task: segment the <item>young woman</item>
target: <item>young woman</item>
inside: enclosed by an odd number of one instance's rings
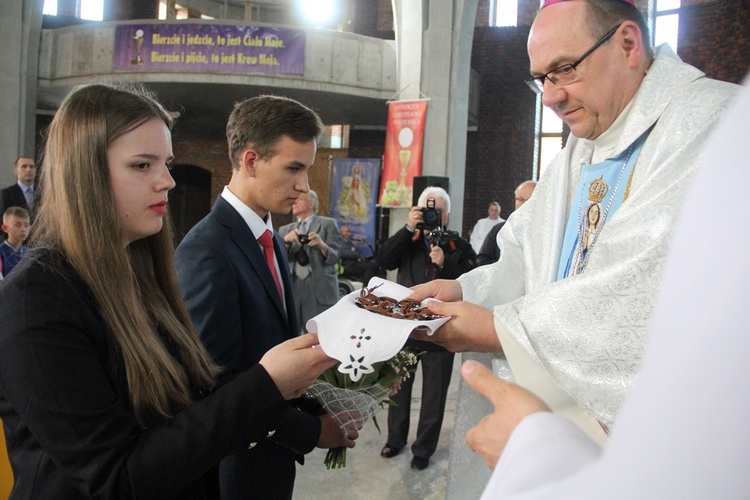
[[[50,126],[41,181],[42,200],[34,230],[35,246],[0,288],[0,410],[15,481],[11,498],[206,498],[215,494],[213,467],[223,458],[266,437],[289,407],[283,400],[299,396],[322,371],[335,363],[315,346],[318,338],[310,334],[286,342],[269,351],[258,365],[216,389],[214,380],[218,370],[195,335],[176,283],[170,223],[166,223],[168,192],[175,184],[170,174],[172,117],[153,99],[140,92],[93,84],[75,91],[66,98]]]

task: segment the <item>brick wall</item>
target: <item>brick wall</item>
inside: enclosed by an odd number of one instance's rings
[[[683,0],[680,15],[678,53],[683,60],[703,70],[709,77],[741,84],[750,67],[750,2],[746,0]]]
[[[472,52],[472,68],[481,75],[480,98],[481,105],[477,130],[469,132],[467,142],[464,216],[463,223],[464,233],[468,232],[479,218],[486,217],[488,203],[493,200],[499,201],[502,208],[502,217],[507,217],[514,208],[513,191],[520,182],[531,177],[532,171],[534,140],[534,112],[536,97],[522,81],[528,77],[529,60],[525,49],[529,27],[506,28],[476,27]]]
[[[475,21],[475,26],[488,26],[490,19],[490,0],[478,0],[477,11]]]
[[[173,134],[173,146],[176,168],[181,164],[188,164],[200,167],[211,174],[211,197],[212,203],[231,178],[231,165],[228,158],[228,151],[225,137],[215,137],[195,136],[188,132],[180,132],[179,122]]]
[[[358,34],[373,37],[381,37],[381,33],[378,28],[379,14],[378,16],[379,6],[379,2],[365,1],[367,2],[355,2],[354,19],[352,20],[351,31]]]
[[[377,29],[382,32],[387,32],[394,33],[394,24],[391,0],[378,0],[377,19]]]
[[[350,131],[349,140],[349,157],[354,158],[382,158],[384,153],[385,139],[385,130],[359,130],[355,128]]]

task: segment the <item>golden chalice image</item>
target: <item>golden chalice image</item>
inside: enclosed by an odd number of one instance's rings
[[[399,159],[401,168],[400,173],[400,179],[399,186],[405,186],[405,180],[408,169],[408,165],[412,154],[411,150],[404,149],[399,151]]]
[[[135,34],[133,38],[136,48],[136,56],[131,62],[131,64],[136,64],[140,65],[144,64],[144,60],[142,59],[141,52],[141,48],[143,44],[144,40],[144,33],[142,29],[138,29]]]
[[[408,167],[412,153],[411,149],[409,149],[412,144],[414,137],[413,131],[409,128],[405,127],[398,133],[398,142],[402,149],[399,151],[400,171],[400,176],[399,187],[405,187],[405,181],[408,171]]]

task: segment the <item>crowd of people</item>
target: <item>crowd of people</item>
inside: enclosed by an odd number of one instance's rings
[[[748,171],[744,155],[731,153],[742,141],[750,105],[750,92],[712,79],[681,61],[667,46],[651,47],[645,20],[632,0],[547,0],[534,20],[528,41],[531,77],[526,83],[567,125],[572,133],[539,182],[525,181],[515,188],[515,211],[504,221],[494,200],[467,240],[448,228],[452,199],[442,187],[426,187],[404,225],[366,258],[335,220],[318,214],[318,195],[307,184],[323,125],[315,111],[288,97],[260,96],[237,102],[226,125],[231,177],[209,212],[174,249],[168,207],[174,116],[145,90],[98,83],[78,88],[66,97],[49,127],[38,191],[34,159],[21,156],[13,166],[18,182],[3,190],[0,304],[0,412],[14,475],[13,498],[293,498],[296,465],[314,448],[354,447],[360,430],[335,418],[303,393],[334,362],[305,329],[306,322],[338,301],[337,267],[346,259],[397,272],[397,280],[435,313],[453,318],[431,335],[417,329],[407,342],[423,372],[422,401],[410,467],[425,470],[438,444],[455,352],[465,353],[449,470],[448,498],[495,498],[516,495],[550,498],[731,497],[747,491],[748,437],[715,419],[750,416],[744,360],[750,346],[741,333],[747,295],[746,241],[724,249],[715,270],[704,259],[717,251],[712,241],[694,236],[695,223],[733,234],[749,212],[741,190]],[[414,378],[403,380],[388,412],[388,434],[380,455],[388,460],[407,447]],[[729,209],[718,219],[702,212],[700,196],[724,188]],[[706,366],[703,378],[686,380],[697,358]],[[295,220],[275,231],[272,216],[291,214]],[[736,110],[719,129],[723,115],[736,99]]]

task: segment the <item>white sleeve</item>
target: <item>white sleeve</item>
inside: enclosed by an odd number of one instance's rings
[[[483,500],[506,497],[513,494],[526,491],[561,480],[592,463],[599,457],[601,450],[588,436],[569,420],[549,412],[539,412],[526,417],[513,432],[482,497]]]

